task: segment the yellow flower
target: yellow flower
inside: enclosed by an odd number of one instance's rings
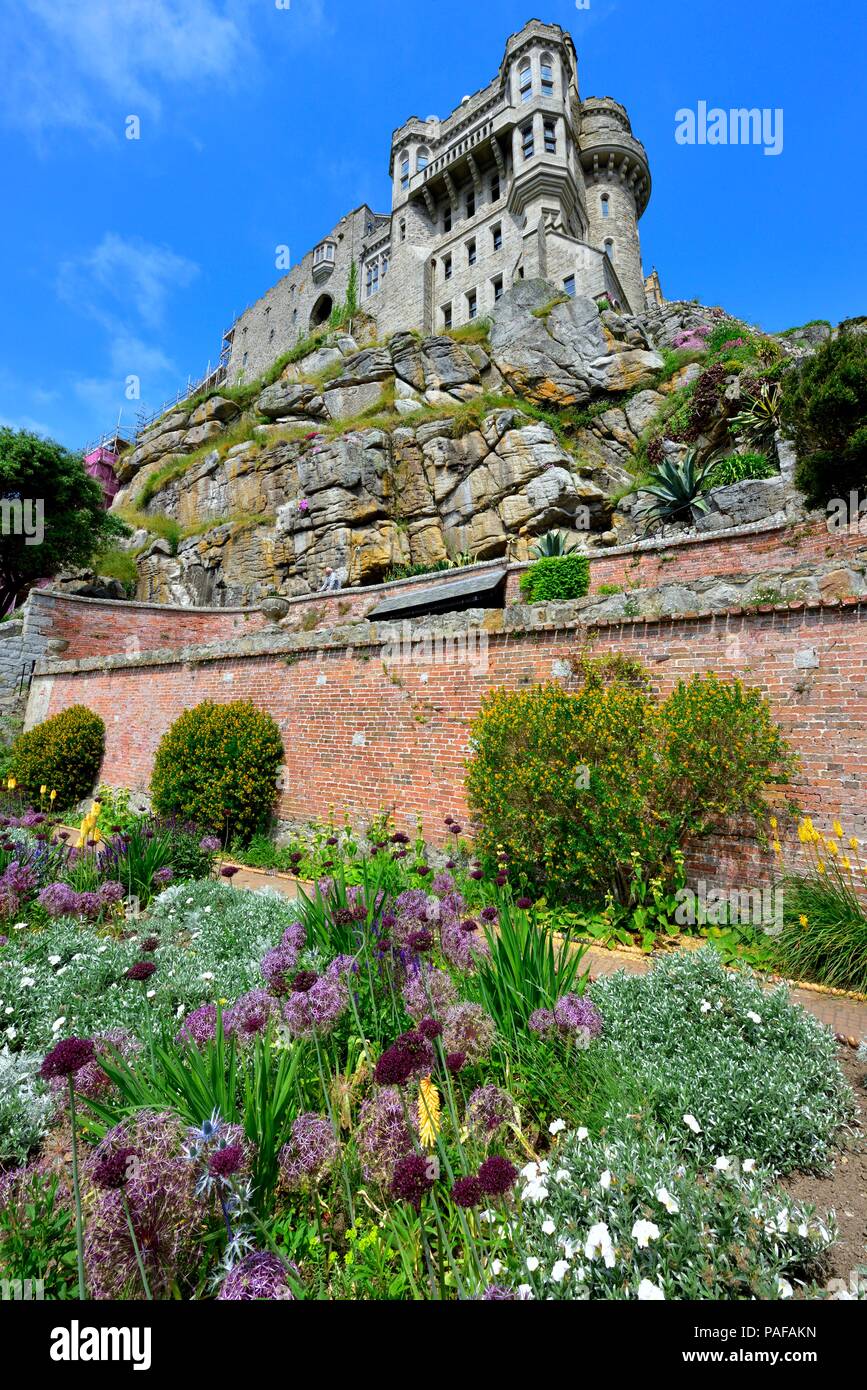
[[[835,819],[832,824],[832,828],[834,833],[838,838],[842,838],[843,834],[843,828],[839,820]]]
[[[776,816],[772,816],[769,822],[771,829],[776,830],[778,824]]]
[[[431,1077],[421,1077],[417,1107],[418,1113],[419,1135],[422,1145],[427,1148],[434,1148],[441,1125],[441,1103],[439,1093]]]
[[[44,796],[47,792],[47,788],[46,784],[42,784],[40,788],[40,796]]]
[[[825,873],[825,869],[826,867],[824,861],[818,858],[817,863],[817,869],[818,873],[823,874]]]
[[[849,858],[844,854],[841,859],[841,866],[846,872],[850,871],[852,866]]]
[[[802,927],[806,928],[808,925],[808,918],[802,914],[799,918],[799,922]]]
[[[772,843],[772,848],[775,854],[781,854],[781,845],[779,841],[775,839]]]
[[[56,798],[57,794],[56,790],[52,789],[49,795],[49,799],[53,802]]]
[[[856,851],[859,847],[859,842],[857,838],[853,836],[848,840],[848,845],[851,850]]]
[[[7,783],[7,788],[10,790],[14,790],[17,784],[15,777],[9,777]]]

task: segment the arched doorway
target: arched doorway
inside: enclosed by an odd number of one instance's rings
[[[327,322],[331,314],[333,307],[333,301],[331,296],[327,294],[322,294],[316,302],[311,313],[310,320],[310,328],[318,328]]]

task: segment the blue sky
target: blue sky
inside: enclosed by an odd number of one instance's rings
[[[577,44],[581,95],[612,95],[624,103],[649,154],[655,186],[640,230],[646,268],[658,266],[666,295],[717,303],[772,330],[820,317],[837,320],[865,311],[865,186],[860,152],[865,62],[863,3],[809,4],[804,0],[692,0],[591,0],[587,9],[571,0],[445,0],[415,5],[368,0],[284,0],[0,0],[0,154],[5,196],[0,226],[0,422],[41,430],[76,448],[114,422],[122,405],[128,423],[140,406],[123,401],[126,377],[141,377],[143,404],[154,408],[218,355],[222,330],[276,279],[275,247],[287,243],[297,260],[345,211],[363,201],[389,210],[388,154],[391,131],[409,115],[444,115],[496,73],[507,36],[533,16],[569,28]],[[675,112],[704,101],[711,107],[783,108],[785,144],[777,157],[752,146],[682,146],[675,141]],[[130,115],[140,118],[140,139],[125,138]]]

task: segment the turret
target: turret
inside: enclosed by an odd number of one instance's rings
[[[648,160],[643,145],[633,137],[626,109],[610,97],[585,99],[581,105],[580,158],[586,184],[586,202],[589,227],[588,241],[609,255],[634,313],[641,313],[646,306],[645,287],[637,222],[649,202],[651,183]]]

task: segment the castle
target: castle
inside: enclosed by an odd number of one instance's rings
[[[345,301],[353,261],[358,267],[360,308],[374,320],[380,337],[412,325],[427,334],[444,332],[486,315],[516,279],[542,277],[571,295],[607,296],[613,305],[640,315],[647,303],[637,224],[649,201],[651,181],[646,151],[633,136],[626,108],[610,98],[579,98],[576,50],[570,35],[558,26],[532,20],[509,39],[496,78],[443,119],[412,117],[394,132],[391,144],[392,212],[379,214],[364,205],[346,214],[331,232],[236,321],[227,335],[227,380],[233,384],[256,379],[275,359],[328,322],[333,308]]]

